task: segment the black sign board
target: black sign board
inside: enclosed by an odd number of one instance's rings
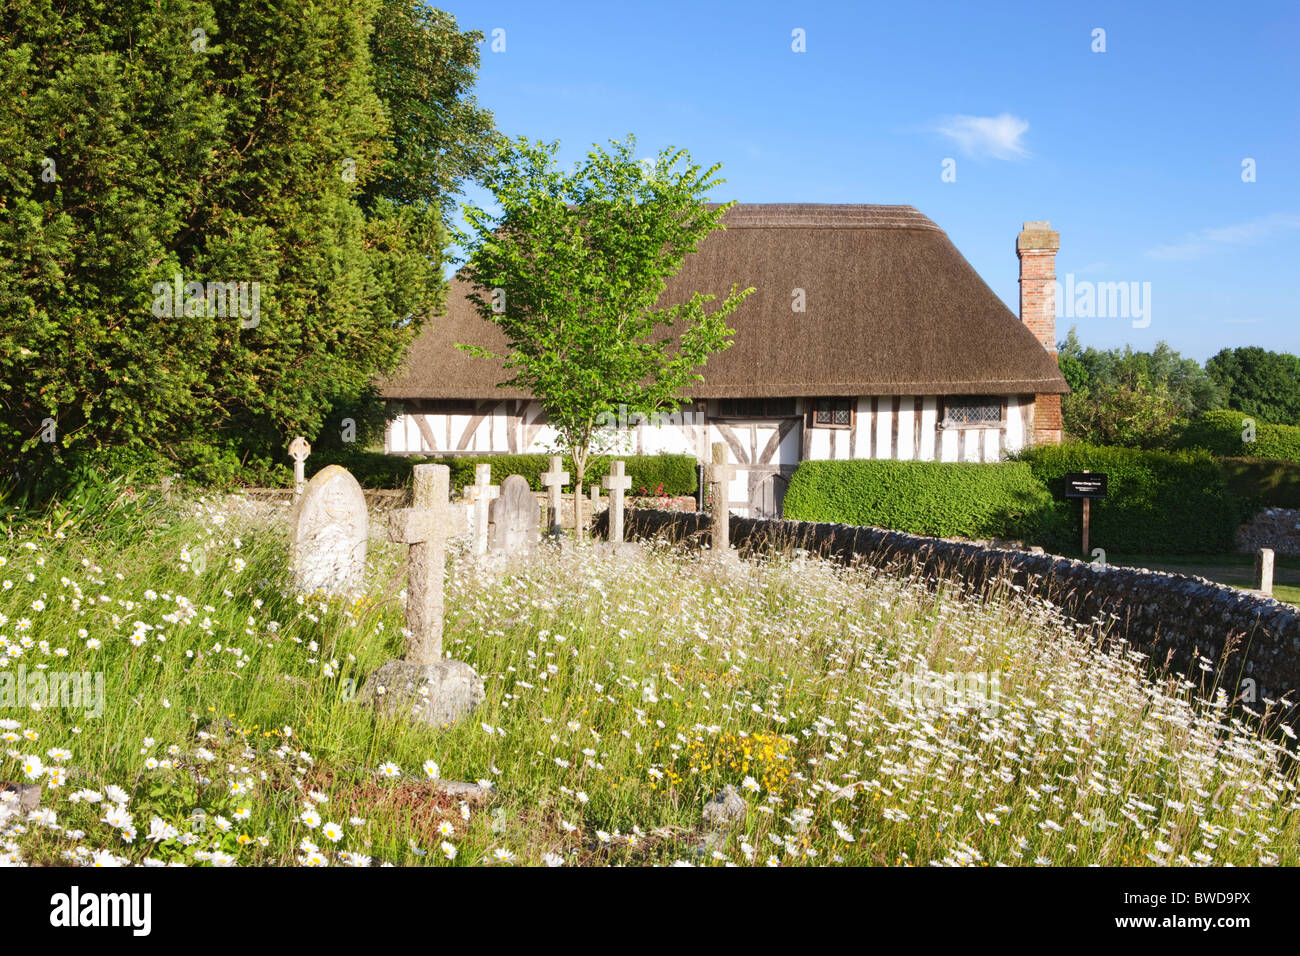
[[[1107,496],[1107,473],[1069,473],[1064,476],[1065,492],[1065,498],[1103,498]]]

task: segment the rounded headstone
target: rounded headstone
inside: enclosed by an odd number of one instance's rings
[[[292,508],[290,515],[291,561],[296,589],[306,592],[321,591],[330,594],[354,594],[364,587],[368,531],[367,507],[362,487],[347,470],[337,465],[329,465],[313,476]]]
[[[502,551],[512,554],[535,547],[538,541],[540,517],[537,501],[526,479],[519,475],[510,475],[502,483],[500,496],[491,502],[489,513],[490,521],[489,546],[492,551]]]

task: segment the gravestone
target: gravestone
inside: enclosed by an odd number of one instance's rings
[[[1254,590],[1265,596],[1271,597],[1273,593],[1273,584],[1275,561],[1275,551],[1270,548],[1261,548],[1256,551],[1255,562],[1255,579]]]
[[[711,548],[716,551],[724,551],[729,549],[729,499],[730,483],[736,475],[736,467],[727,463],[728,452],[726,442],[717,442],[712,444],[712,462],[708,467],[708,480],[711,486],[712,502]]]
[[[525,478],[520,475],[510,475],[502,482],[500,496],[490,505],[489,551],[515,554],[534,549],[537,543],[539,530],[539,511],[536,499]]]
[[[550,534],[558,537],[561,530],[561,489],[570,479],[569,472],[561,470],[561,456],[550,456],[550,469],[541,475],[541,483],[547,489],[550,514]]]
[[[330,465],[320,471],[308,482],[290,512],[290,553],[295,585],[299,591],[313,593],[319,591],[329,594],[354,594],[363,588],[366,563],[368,528],[367,506],[361,486],[347,470],[337,465]]]
[[[487,552],[491,502],[500,495],[500,487],[491,485],[491,466],[487,464],[478,464],[475,470],[476,481],[464,489],[467,498],[474,506],[473,548],[475,555],[481,556]]]
[[[599,484],[592,484],[590,487],[590,513],[593,521],[601,508],[601,497]]]
[[[298,436],[288,445],[288,454],[294,462],[295,499],[303,494],[305,484],[305,461],[311,452],[311,447],[304,437]]]
[[[602,479],[602,486],[610,492],[608,535],[608,540],[616,544],[621,543],[624,537],[624,492],[630,488],[631,478],[624,473],[625,463],[620,460],[612,461],[610,474]]]
[[[406,602],[407,646],[405,658],[388,661],[371,674],[361,693],[361,701],[374,704],[381,712],[409,717],[436,727],[450,725],[472,711],[485,697],[482,680],[467,663],[442,657],[446,538],[455,531],[453,508],[449,501],[450,477],[448,466],[423,464],[414,466],[413,507],[393,511],[389,518],[389,540],[408,545]]]

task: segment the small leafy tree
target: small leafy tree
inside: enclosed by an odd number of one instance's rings
[[[479,356],[501,359],[510,378],[501,385],[525,389],[541,403],[575,465],[575,495],[580,495],[597,425],[622,405],[643,416],[679,407],[684,387],[703,378],[698,372],[710,355],[729,347],[732,333],[724,320],[754,289],[733,289],[711,311],[705,307],[717,297],[696,291],[683,301],[659,303],[666,281],[717,227],[732,204],[709,205],[705,194],[723,181],[715,177],[719,164],[703,170],[682,150],[664,149],[652,167],[635,160],[633,136],[607,151],[597,145],[570,171],[559,170],[555,158],[559,146],[520,140],[504,143],[484,180],[501,211],[495,215],[470,204],[464,208],[468,229],[460,238],[468,256],[463,272],[476,289],[470,296],[480,316],[501,328],[509,348],[503,357],[481,347],[460,346]]]
[[[1153,383],[1144,375],[1136,375],[1132,379],[1113,383],[1094,383],[1090,387],[1064,397],[1062,403],[1063,428],[1072,439],[1095,445],[1114,445],[1150,449],[1165,448],[1172,443],[1180,420],[1177,407],[1165,382]]]

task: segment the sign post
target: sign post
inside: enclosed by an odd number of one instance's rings
[[[1064,476],[1066,498],[1082,498],[1082,548],[1085,560],[1088,560],[1090,544],[1090,503],[1093,498],[1103,498],[1107,497],[1108,475],[1101,473],[1092,473],[1086,469],[1081,473],[1069,473]]]

